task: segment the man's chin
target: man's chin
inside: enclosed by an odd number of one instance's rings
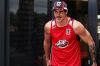
[[[62,20],[60,18],[55,21],[60,22],[62,21]]]
[[[56,21],[59,22],[59,23],[63,21],[61,20]]]

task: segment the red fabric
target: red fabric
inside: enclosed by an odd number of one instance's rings
[[[55,24],[56,25],[50,24],[54,26],[51,27],[51,31],[49,32],[51,32],[52,42],[52,47],[51,58],[51,62],[52,66],[80,66],[81,62],[81,56],[80,49],[80,45],[76,38],[77,35],[75,34],[73,29],[71,25],[67,24],[67,25],[63,27],[59,27]],[[61,48],[56,45],[58,43],[60,43],[59,39],[60,40],[64,40],[68,42],[66,43],[68,43],[65,47]],[[67,30],[68,28],[69,32],[67,34]],[[53,22],[55,22],[54,20]],[[62,43],[64,43],[63,41]]]

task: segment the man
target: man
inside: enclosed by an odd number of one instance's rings
[[[61,1],[56,1],[54,4],[53,8],[54,14],[54,19],[46,23],[44,27],[44,48],[46,59],[47,66],[80,66],[81,64],[81,58],[80,45],[78,39],[77,41],[77,36],[80,36],[81,39],[88,44],[90,51],[93,63],[92,66],[97,66],[94,52],[95,46],[95,44],[90,34],[84,26],[78,21],[67,16],[68,12],[67,5],[65,2]],[[52,41],[52,45],[51,52],[50,51],[50,41]]]

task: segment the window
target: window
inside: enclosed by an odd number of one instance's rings
[[[9,28],[10,38],[10,66],[34,66],[43,65],[43,28],[44,24],[47,20],[48,9],[47,6],[48,8],[47,2],[48,4],[47,0],[42,0],[44,1],[40,0],[8,0],[10,1],[9,3],[10,9],[9,7],[10,17],[10,24]]]

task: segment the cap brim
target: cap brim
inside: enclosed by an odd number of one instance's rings
[[[57,10],[58,9],[63,10],[63,9],[67,11],[68,9],[66,7],[62,8],[56,7],[57,8],[52,8],[52,10]]]

